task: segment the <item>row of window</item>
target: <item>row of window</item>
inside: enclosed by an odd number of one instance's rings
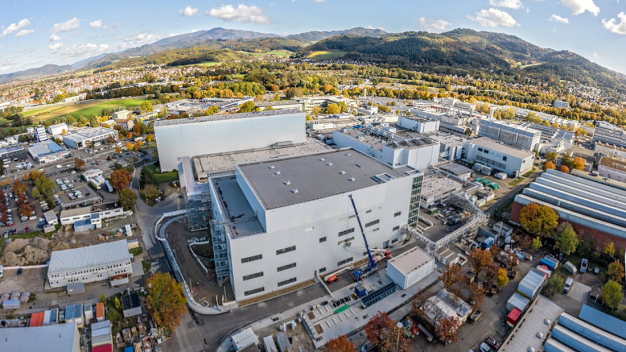
[[[296,250],[296,246],[290,246],[276,251],[276,255],[278,255],[290,252]]]
[[[294,277],[283,281],[278,282],[278,284],[276,285],[280,286],[278,287],[286,285],[290,283],[296,282],[298,278]]]
[[[265,290],[264,287],[259,287],[261,288],[252,289],[254,290],[245,291],[244,294],[246,296],[262,292]]]
[[[377,224],[381,221],[378,219],[376,220],[374,220],[365,224],[365,227],[369,227]]]
[[[338,262],[337,265],[338,266],[340,266],[353,261],[353,257],[349,257],[351,258],[348,258]]]
[[[343,236],[354,232],[355,230],[355,228],[349,228],[351,229],[344,230],[339,232],[338,235],[339,236]]]
[[[260,277],[264,276],[263,275],[263,272],[259,272],[252,274],[243,276],[243,280],[245,281]]]
[[[293,263],[278,267],[277,270],[277,272],[279,272],[290,269],[296,267],[296,263],[295,262]]]

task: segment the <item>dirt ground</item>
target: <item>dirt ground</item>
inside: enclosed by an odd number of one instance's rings
[[[24,292],[25,291],[33,293],[38,293],[43,292],[47,270],[47,268],[39,268],[35,269],[24,269],[21,275],[17,277],[17,270],[9,270],[5,269],[3,278],[0,281],[0,294],[5,293],[10,293],[14,291]]]
[[[218,286],[214,273],[210,270],[208,275],[200,265],[191,252],[187,240],[195,237],[200,238],[205,237],[210,238],[209,232],[205,231],[191,232],[187,230],[186,222],[181,220],[171,224],[165,231],[170,244],[172,246],[183,275],[193,293],[195,300],[200,303],[204,301],[210,306],[216,304],[216,297],[218,297],[220,304],[225,294],[228,301],[234,300],[232,289],[228,284],[223,287]],[[210,244],[205,245],[197,245],[193,246],[193,250],[198,256],[212,259],[212,248]],[[202,263],[209,268],[210,261],[207,260]]]

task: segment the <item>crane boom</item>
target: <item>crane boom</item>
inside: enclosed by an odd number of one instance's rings
[[[374,269],[376,266],[376,262],[375,262],[370,250],[369,247],[364,231],[358,212],[355,203],[351,194],[350,193],[349,197],[353,206],[355,213],[359,226],[365,245],[369,260],[369,269]]]

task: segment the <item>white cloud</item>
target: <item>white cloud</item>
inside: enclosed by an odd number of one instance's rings
[[[65,22],[58,23],[54,24],[52,31],[55,32],[67,32],[74,29],[79,27],[79,21],[75,16],[74,18]]]
[[[16,35],[16,37],[19,37],[25,35],[30,34],[35,32],[35,30],[31,29],[27,30],[26,29],[19,31]]]
[[[21,20],[17,23],[13,23],[8,26],[0,35],[0,37],[3,37],[7,35],[20,30],[30,25],[30,21],[26,18]]]
[[[221,19],[228,22],[254,23],[259,24],[268,24],[272,22],[271,19],[263,14],[263,10],[253,5],[251,7],[241,4],[236,7],[229,5],[222,5],[221,7],[212,9],[206,13],[207,15]]]
[[[190,17],[194,16],[198,11],[198,8],[193,8],[190,6],[188,6],[183,9],[180,10],[179,14],[183,16]]]
[[[626,35],[626,13],[622,12],[621,12],[617,15],[620,20],[618,24],[616,19],[612,18],[609,20],[602,19],[603,26],[604,28],[612,32],[617,34]]]
[[[130,44],[137,45],[144,44],[149,42],[153,42],[157,40],[161,39],[167,36],[168,35],[160,34],[152,34],[144,32],[137,32],[137,33],[129,37],[124,38],[123,41]]]
[[[467,16],[471,20],[477,22],[483,26],[488,27],[495,27],[499,26],[510,27],[520,26],[513,17],[508,14],[507,12],[492,8],[486,10],[484,9],[476,13],[476,17]]]
[[[428,20],[424,17],[422,17],[417,19],[421,26],[425,28],[429,31],[443,31],[453,24],[444,20]]]
[[[62,57],[74,57],[91,56],[103,53],[110,49],[110,46],[107,44],[98,44],[86,43],[88,44],[76,45],[69,46],[63,48],[60,52]]]
[[[518,9],[522,6],[522,2],[519,0],[490,0],[489,5],[494,6],[508,8],[514,9]]]
[[[60,37],[54,33],[50,36],[50,40],[53,41],[57,41],[61,40],[61,37]]]
[[[385,28],[383,27],[378,27],[372,26],[371,24],[366,27],[367,29],[378,30],[383,30],[384,32]]]
[[[600,58],[599,54],[595,52],[593,54],[594,58],[596,58],[596,59]]]
[[[103,25],[103,21],[100,19],[89,23],[91,28],[101,28]]]
[[[562,4],[572,9],[573,11],[573,15],[577,15],[582,14],[587,11],[591,13],[596,17],[600,11],[600,8],[595,4],[593,0],[561,0]]]
[[[47,48],[48,48],[54,52],[55,52],[64,46],[64,43],[60,42],[59,43],[55,43],[47,46]]]
[[[569,20],[560,16],[553,14],[549,19],[549,21],[558,22],[566,24],[570,23],[569,22]]]
[[[327,0],[313,0],[314,3],[319,3],[324,2]]]

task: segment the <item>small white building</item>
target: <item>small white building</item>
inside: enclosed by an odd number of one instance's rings
[[[51,140],[47,140],[43,142],[35,143],[28,151],[32,158],[37,162],[41,164],[49,163],[57,161],[69,156],[70,154],[69,150],[61,147]]]
[[[601,157],[598,163],[598,174],[602,177],[621,182],[626,182],[626,161],[621,158],[617,158]]]
[[[521,175],[531,170],[534,160],[534,153],[527,151],[518,149],[484,138],[478,138],[467,141],[464,150],[466,160],[482,164],[509,175],[516,174]]]
[[[47,135],[45,127],[40,125],[35,128],[35,132],[34,133],[35,139],[39,142],[47,141],[48,139],[48,135]]]
[[[410,116],[399,116],[397,124],[401,127],[414,131],[418,133],[427,133],[439,131],[440,121],[428,118],[412,115]]]
[[[406,289],[432,273],[435,269],[435,260],[425,252],[418,247],[414,247],[414,248],[396,257],[389,260],[386,271],[388,277],[403,289]]]
[[[248,327],[248,328],[231,336],[232,345],[236,351],[241,351],[250,346],[254,344],[258,344],[259,340],[257,336],[252,329],[253,328]]]
[[[122,119],[128,119],[131,113],[130,111],[126,110],[123,110],[119,111],[113,112],[112,117],[113,120]]]
[[[47,276],[48,282],[52,288],[66,287],[69,283],[87,283],[107,280],[113,277],[118,278],[121,276],[126,276],[126,282],[128,282],[128,278],[132,273],[132,266],[131,264],[132,256],[129,252],[126,239],[114,242],[106,243],[85,247],[52,252],[50,259]]]
[[[115,138],[116,130],[102,127],[91,128],[89,127],[84,127],[73,130],[71,134],[63,135],[63,143],[69,147],[75,149],[81,149],[86,148],[90,141],[94,143],[107,140],[109,136]]]
[[[103,173],[102,170],[98,169],[92,169],[85,171],[82,175],[84,179],[84,180],[88,182],[97,177],[102,177]]]
[[[63,210],[60,213],[60,221],[61,225],[68,225],[73,224],[77,221],[88,219],[90,218],[91,211],[91,207],[82,207],[78,208]]]
[[[69,130],[67,124],[63,123],[59,123],[59,124],[52,125],[47,127],[48,134],[53,135],[63,135],[63,132],[67,133]]]

